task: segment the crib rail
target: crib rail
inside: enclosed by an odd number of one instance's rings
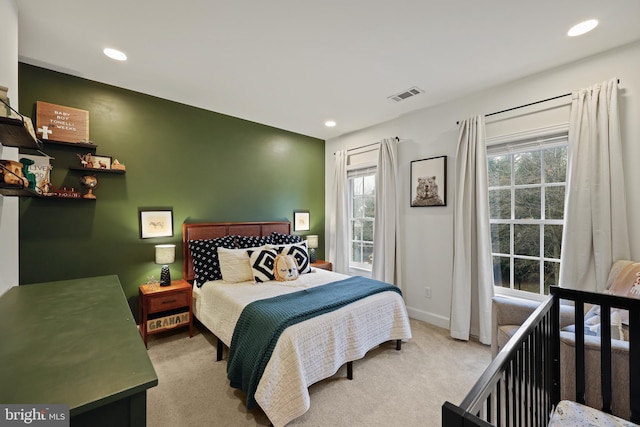
[[[618,296],[574,290],[565,288],[551,287],[551,293],[556,301],[565,300],[575,301],[575,331],[584,331],[584,304],[600,305],[601,325],[610,325],[611,307],[629,311],[629,352],[628,361],[634,363],[629,363],[629,404],[630,414],[623,417],[635,423],[640,423],[640,365],[636,362],[640,360],[640,300]],[[597,408],[607,413],[611,413],[612,394],[612,367],[611,328],[601,326],[600,357],[601,407]],[[576,394],[574,400],[579,403],[585,404],[585,347],[583,334],[576,334],[575,339],[576,356],[575,361],[575,388]],[[559,359],[559,331],[555,330],[558,335],[553,341],[558,343],[557,348]],[[561,377],[558,371],[557,378]]]
[[[442,427],[498,426],[505,427],[518,426],[545,427],[548,422],[548,416],[554,404],[558,400],[559,388],[553,379],[554,369],[558,363],[552,363],[553,351],[552,347],[553,329],[553,297],[549,296],[532,314],[491,363],[459,406],[446,402],[442,409]]]
[[[499,426],[512,427],[547,427],[550,414],[560,398],[560,300],[573,300],[576,332],[584,330],[584,304],[601,305],[601,325],[610,325],[610,307],[629,310],[629,361],[640,361],[640,300],[561,288],[552,286],[550,290],[551,295],[539,306],[497,355],[459,406],[446,401],[442,408],[442,427],[475,427]],[[611,413],[611,328],[603,327],[601,339],[601,367],[600,371],[602,403],[601,410]],[[576,397],[570,397],[579,403],[585,403],[585,351],[583,334],[576,334],[575,339],[575,381]],[[630,420],[636,423],[640,422],[640,363],[629,363],[630,385]]]

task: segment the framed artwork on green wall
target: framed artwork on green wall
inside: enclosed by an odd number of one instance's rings
[[[294,231],[306,231],[310,230],[310,215],[309,211],[296,210],[294,213]]]
[[[149,209],[139,208],[140,238],[169,237],[173,236],[172,209]]]

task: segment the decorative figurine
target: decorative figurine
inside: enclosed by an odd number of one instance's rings
[[[29,184],[29,181],[25,177],[23,171],[23,165],[22,163],[10,160],[0,160],[0,162],[4,167],[0,168],[4,176],[4,182],[8,184],[17,185],[21,185],[26,188]]]
[[[119,162],[118,159],[115,159],[112,164],[111,167],[111,169],[118,170],[126,170],[126,169],[125,165]]]
[[[4,86],[0,85],[0,117],[11,117],[10,100],[9,102],[8,93],[8,88]]]
[[[53,190],[53,187],[49,179],[50,179],[50,174],[53,167],[51,165],[47,165],[47,168],[45,174],[44,172],[44,177],[40,183],[37,187],[41,190],[43,195],[51,195]]]
[[[80,160],[81,163],[83,167],[90,168],[94,168],[94,163],[93,158],[91,153],[87,153],[82,155],[80,154],[76,154],[76,155]]]
[[[24,177],[26,178],[28,183],[27,187],[30,189],[35,191],[36,185],[36,178],[35,174],[29,171],[29,167],[35,163],[33,160],[26,158],[20,158],[20,161],[23,165],[22,169]]]

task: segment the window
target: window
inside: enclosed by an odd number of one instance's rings
[[[373,258],[374,221],[375,215],[375,187],[376,167],[365,168],[348,171],[350,207],[349,209],[350,229],[350,267],[371,271]]]
[[[494,284],[499,287],[541,294],[548,294],[550,285],[558,285],[562,237],[567,159],[567,135],[488,147],[488,181]]]

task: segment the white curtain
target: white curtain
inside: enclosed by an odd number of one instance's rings
[[[385,139],[380,142],[375,186],[376,190],[373,255],[372,278],[386,282],[395,284],[400,288],[399,271],[399,255],[398,251],[400,247],[397,243],[399,232],[399,199],[397,188],[397,144],[395,139]]]
[[[330,229],[333,233],[333,237],[330,241],[329,254],[329,258],[333,264],[334,271],[346,274],[349,272],[349,194],[347,172],[347,150],[341,150],[334,153],[334,170],[333,191],[335,195],[330,221]]]
[[[617,79],[613,79],[573,93],[569,131],[568,168],[567,173],[562,250],[559,282],[562,287],[599,292],[603,291],[613,262],[631,257],[627,225],[626,200],[623,173],[623,160],[617,97],[618,91]]]
[[[477,116],[466,120],[460,124],[455,168],[456,182],[456,193],[454,211],[454,243],[452,299],[450,325],[450,334],[454,338],[468,341],[472,324],[477,326],[479,340],[485,344],[491,344],[491,300],[494,294],[490,234],[488,192],[488,177],[484,117]]]

